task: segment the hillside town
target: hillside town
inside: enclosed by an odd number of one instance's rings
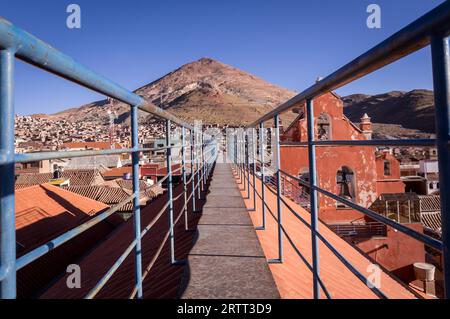
[[[112,144],[117,144],[125,148],[130,146],[130,128],[129,123],[117,123],[113,120],[102,125],[95,125],[91,122],[81,121],[70,121],[62,119],[52,119],[45,116],[27,116],[15,115],[15,126],[16,134],[15,143],[16,153],[59,150],[65,142],[106,142]],[[164,135],[164,124],[156,122],[149,125],[141,125],[139,129],[139,139],[142,144],[153,138],[162,138]]]

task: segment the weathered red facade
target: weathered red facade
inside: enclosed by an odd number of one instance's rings
[[[383,193],[403,193],[406,187],[400,178],[400,165],[396,158],[387,151],[378,151],[374,146],[316,146],[316,157],[317,177],[319,186],[335,194],[339,195],[367,208]],[[367,236],[360,237],[354,243],[363,251],[398,276],[407,282],[414,279],[412,264],[419,261],[424,261],[425,252],[424,245],[417,241],[388,227],[388,231],[385,236]],[[370,119],[366,114],[361,120],[359,127],[352,123],[343,113],[343,102],[335,93],[328,93],[314,99],[314,108],[315,140],[362,140],[371,139],[372,133]],[[319,219],[328,224],[341,224],[365,222],[374,222],[360,212],[338,203],[334,200],[319,193]],[[308,179],[308,151],[307,146],[292,145],[282,145],[280,150],[281,162],[281,169],[292,175]],[[304,108],[297,109],[299,116],[286,130],[281,138],[282,141],[307,142],[307,125]],[[409,226],[420,232],[424,230],[421,224],[410,224]],[[290,185],[284,180],[285,185]]]
[[[316,157],[317,173],[319,186],[336,194],[343,193],[342,184],[338,182],[342,177],[342,171],[347,177],[351,176],[352,181],[344,186],[349,194],[348,198],[360,205],[367,207],[382,193],[396,193],[404,191],[404,185],[400,178],[399,162],[391,155],[384,153],[378,153],[375,147],[369,146],[316,146]],[[362,120],[361,129],[352,123],[343,113],[343,102],[335,93],[328,93],[314,99],[315,138],[333,140],[363,140],[370,138],[371,132],[370,118],[366,117]],[[280,152],[281,156],[281,169],[293,175],[298,177],[308,171],[308,153],[306,146],[282,145]],[[320,195],[319,204],[320,208],[319,217],[324,221],[329,223],[342,222],[351,222],[363,218],[362,214],[345,206],[337,204],[335,200]],[[288,127],[282,136],[282,141],[288,141],[307,142],[307,125],[303,110],[300,110],[298,118]],[[389,175],[384,175],[384,167],[386,161],[389,169]]]

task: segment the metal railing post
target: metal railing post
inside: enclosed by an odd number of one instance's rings
[[[133,191],[135,195],[133,199],[133,215],[136,245],[135,246],[135,280],[137,288],[137,293],[136,297],[140,300],[143,296],[142,281],[142,277],[141,232],[141,221],[139,197],[140,188],[139,187],[139,151],[133,151],[132,156],[132,175]],[[135,106],[131,106],[131,130],[132,148],[135,149],[139,148],[138,141],[138,108]]]
[[[192,211],[197,214],[196,205],[196,201],[195,182],[195,162],[194,155],[195,149],[194,145],[195,141],[194,131],[190,129],[190,151],[191,177],[192,197]]]
[[[183,185],[184,203],[183,210],[185,222],[185,230],[189,230],[188,219],[188,213],[187,204],[188,206],[187,199],[187,188],[186,173],[186,169],[185,152],[186,154],[185,145],[185,127],[182,127],[181,132],[181,136],[182,150],[181,148],[182,154],[182,173]]]
[[[196,138],[195,145],[195,157],[196,161],[197,181],[197,185],[196,189],[197,189],[198,200],[202,199],[201,198],[201,191],[200,187],[201,181],[200,168],[199,149],[199,145],[201,142],[201,140],[197,133],[195,133],[195,140]]]
[[[14,93],[14,85],[13,81],[14,73],[14,53],[11,49],[0,50],[0,154],[6,157],[7,163],[0,165],[0,223],[1,229],[0,248],[1,252],[0,261],[0,268],[4,278],[2,278],[0,296],[3,299],[12,299],[16,298],[16,238],[14,188],[15,181],[14,172]]]
[[[257,144],[256,137],[256,133],[254,128],[252,128],[252,144],[253,142],[252,149],[252,157],[253,163],[252,167],[253,177],[253,207],[256,212],[256,197],[257,193],[256,188],[256,148]]]
[[[203,165],[203,189],[204,193],[206,191],[207,175],[206,176],[207,169],[207,165],[208,165],[206,161],[206,152],[205,142],[204,133],[202,136],[202,147]],[[206,194],[203,195],[206,196]]]
[[[318,231],[318,197],[317,190],[313,188],[317,186],[316,165],[315,145],[313,143],[315,138],[314,121],[314,113],[313,102],[310,98],[306,100],[307,124],[308,150],[309,172],[310,191],[311,229],[312,251],[313,279],[313,292],[315,300],[320,298],[319,275],[320,271],[319,266],[319,253],[317,233]]]
[[[235,152],[235,164],[238,174],[239,178],[240,177],[239,162],[239,147],[238,134],[236,131],[235,140],[234,138],[235,144],[234,142]]]
[[[262,223],[260,227],[256,227],[256,230],[265,230],[266,224],[266,217],[265,196],[265,177],[264,172],[265,174],[264,159],[264,127],[263,123],[260,123],[259,128],[259,147],[260,163],[261,185],[261,200],[262,208],[261,206],[262,212]]]
[[[247,180],[247,198],[250,199],[250,170],[249,151],[249,144],[248,135],[244,130],[244,153],[246,166]]]
[[[442,231],[444,275],[445,298],[450,299],[450,85],[449,80],[450,56],[448,38],[438,35],[434,35],[431,39],[434,94],[436,127],[439,172],[440,192],[441,209]]]
[[[275,146],[274,154],[276,167],[275,166],[276,172],[277,196],[277,208],[278,230],[278,252],[279,254],[278,259],[268,261],[274,263],[283,263],[283,249],[282,226],[282,217],[281,194],[281,181],[280,158],[280,145],[279,122],[279,116],[278,114],[274,116],[274,120],[275,140],[274,142]]]
[[[245,133],[243,129],[242,128],[241,135],[241,163],[242,179],[243,183],[244,191],[246,190],[246,173],[245,169],[246,167],[245,148],[246,147],[245,142]]]
[[[239,170],[239,181],[242,182],[242,150],[241,131],[242,130],[238,129],[237,138],[237,152],[238,156],[237,157],[237,163]]]
[[[173,196],[172,173],[172,151],[170,134],[171,132],[171,121],[166,119],[166,145],[167,149],[166,150],[166,162],[168,178],[167,180],[168,186],[167,184],[168,192],[168,203],[169,201],[168,210],[169,230],[170,246],[170,256],[171,264],[176,264],[175,255],[174,230],[173,209]]]
[[[200,184],[201,188],[200,189],[202,193],[204,190],[204,167],[203,148],[203,132],[200,133],[199,154],[200,172]]]

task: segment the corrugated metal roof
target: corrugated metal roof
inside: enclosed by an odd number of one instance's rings
[[[440,212],[441,207],[440,202],[440,196],[432,195],[419,195],[418,197],[420,201],[420,211],[423,212]]]
[[[441,219],[441,215],[440,211],[436,212],[427,212],[421,213],[421,221],[424,226],[435,231],[439,234],[443,233],[442,232],[442,228],[441,230],[442,224]]]
[[[121,164],[120,159],[120,155],[99,155],[95,156],[78,157],[72,158],[66,167],[66,169],[98,169],[102,171],[110,168],[114,168]]]

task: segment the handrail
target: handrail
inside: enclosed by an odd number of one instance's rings
[[[319,209],[318,192],[348,206],[429,246],[442,251],[444,260],[444,275],[445,297],[450,299],[450,217],[447,213],[450,209],[450,78],[450,52],[448,36],[450,32],[450,1],[446,1],[371,49],[305,90],[261,117],[246,127],[248,129],[259,126],[259,154],[264,154],[263,142],[264,130],[264,121],[274,120],[275,134],[272,138],[271,153],[275,156],[271,161],[275,168],[266,184],[265,164],[255,158],[253,162],[253,174],[256,175],[256,164],[260,162],[262,173],[262,183],[276,188],[278,219],[278,242],[279,262],[282,262],[283,246],[281,235],[282,224],[281,213],[281,176],[283,172],[280,167],[280,144],[286,147],[295,146],[305,146],[308,153],[308,171],[311,177],[307,183],[295,177],[290,177],[309,188],[311,223],[311,232],[313,264],[313,284],[314,298],[320,298],[320,277],[319,248],[316,242],[322,238],[317,228]],[[316,161],[316,147],[333,146],[436,146],[438,151],[441,211],[442,219],[442,241],[429,237],[322,188],[318,184]],[[436,139],[356,140],[316,140],[313,99],[371,73],[424,47],[431,44],[436,126]],[[299,106],[305,107],[307,134],[307,141],[303,142],[280,141],[279,130],[279,114]],[[250,179],[249,151],[248,140],[249,132],[242,129],[234,134],[231,160],[235,163],[243,179]],[[263,208],[262,219],[264,220],[265,213]],[[244,170],[248,170],[246,178]],[[275,192],[268,186],[269,191]]]
[[[379,214],[344,198],[336,195],[320,187],[314,186],[313,188],[327,196],[357,210],[362,213],[384,224],[389,226],[410,236],[423,243],[440,251],[443,249],[442,241],[438,240],[434,238],[416,231]],[[297,181],[306,187],[311,188],[310,184],[299,178],[293,176],[281,170],[279,171],[295,181]]]
[[[135,281],[138,299],[143,297],[142,287],[143,277],[142,278],[141,238],[150,229],[151,225],[141,230],[140,226],[141,222],[139,196],[142,193],[139,188],[139,153],[166,149],[165,155],[167,162],[167,175],[158,184],[168,179],[168,200],[163,210],[168,209],[170,217],[169,228],[171,235],[171,254],[174,255],[174,245],[172,205],[184,195],[183,209],[187,208],[187,203],[192,200],[193,209],[195,212],[196,191],[200,200],[200,182],[203,189],[215,160],[210,158],[206,159],[206,153],[215,150],[217,146],[216,140],[202,131],[198,131],[189,124],[170,113],[161,109],[145,99],[86,67],[8,21],[0,17],[0,62],[1,66],[0,87],[2,94],[0,101],[0,118],[2,122],[0,137],[0,174],[2,185],[0,192],[1,242],[0,279],[2,283],[0,298],[13,298],[17,297],[16,286],[17,271],[32,262],[110,216],[127,203],[133,200],[134,240],[93,289],[87,297],[94,297],[134,248],[135,252]],[[133,194],[118,204],[97,215],[86,222],[38,247],[30,252],[16,259],[14,192],[14,163],[22,163],[45,160],[104,155],[124,154],[128,153],[132,155]],[[131,111],[131,148],[104,150],[55,151],[18,154],[14,154],[14,110],[12,100],[13,67],[14,58],[20,59],[30,64],[97,92],[130,105]],[[142,110],[166,120],[166,147],[140,148],[138,141],[138,110]],[[187,146],[191,148],[191,169],[196,162],[196,171],[191,170],[192,194],[187,196],[187,184],[185,155]],[[172,175],[181,170],[184,186],[183,193],[172,198]],[[182,127],[182,144],[171,146],[170,139],[172,122]],[[180,167],[172,171],[171,151],[178,148],[182,149],[183,159]],[[190,131],[190,143],[185,142],[185,129]],[[199,141],[209,140],[205,142],[194,141],[194,134],[199,136]],[[194,174],[197,174],[197,185],[195,185]],[[184,212],[187,219],[187,209]]]
[[[312,271],[312,269],[313,269],[311,265],[296,246],[291,238],[287,232],[284,226],[280,226],[284,234],[288,240],[291,246],[296,252],[299,257],[308,268],[308,269]],[[322,289],[325,293],[328,299],[331,299],[331,296],[321,278],[319,276],[319,282]],[[267,209],[273,219],[277,222],[279,221],[268,204],[264,201],[263,204]],[[256,189],[256,188],[252,182],[250,182],[250,183],[255,190],[255,194],[262,200],[263,200],[262,196]],[[261,180],[261,177],[256,177],[256,178]],[[273,192],[273,189],[269,191]]]
[[[390,140],[329,140],[325,140],[311,141],[311,145],[322,146],[436,146],[438,140],[434,139],[392,139]],[[308,146],[308,142],[300,142],[286,141],[282,141],[279,145],[288,146]]]
[[[358,271],[351,263],[346,260],[344,256],[339,253],[320,232],[316,232],[318,237],[327,247],[353,274],[358,277],[358,279],[364,283],[367,283],[367,278]],[[304,219],[287,203],[283,197],[280,197],[281,202],[287,207],[289,211],[307,227],[311,230],[311,225]],[[281,227],[284,233],[291,245],[303,261],[303,258],[297,248],[293,242],[289,237],[283,225]],[[383,299],[387,299],[387,296],[380,290],[376,287],[370,287],[371,290],[379,297]],[[319,275],[318,281],[321,287],[324,291],[328,299],[331,299],[331,296],[322,280]],[[267,208],[272,217],[278,222],[277,218],[275,216],[266,202],[263,203]],[[269,187],[265,186],[271,193],[277,196],[277,193]],[[312,267],[310,267],[310,264],[304,261],[308,268],[312,271]],[[260,199],[263,199],[257,191],[256,192]],[[256,176],[257,179],[262,180],[260,176]]]
[[[14,162],[18,163],[22,163],[45,160],[58,159],[65,158],[86,157],[102,155],[113,155],[129,153],[138,152],[149,152],[159,150],[166,150],[169,148],[179,148],[184,145],[177,145],[169,147],[147,148],[127,148],[119,149],[97,150],[64,151],[40,152],[16,154],[14,158]]]

